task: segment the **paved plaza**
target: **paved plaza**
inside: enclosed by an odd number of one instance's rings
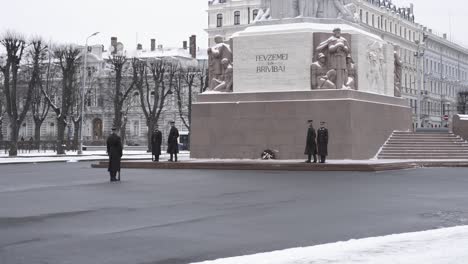
[[[468,176],[465,168],[419,169],[375,173],[339,172],[304,172],[165,170],[123,170],[121,183],[109,183],[106,171],[102,169],[90,169],[90,163],[49,163],[51,164],[5,165],[0,167],[0,263],[15,264],[45,263],[50,264],[81,264],[85,263],[114,264],[169,264],[186,263],[276,250],[301,246],[309,246],[345,240],[463,225],[468,225]]]

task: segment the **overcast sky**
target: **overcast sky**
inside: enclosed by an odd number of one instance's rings
[[[207,34],[203,31],[207,26],[207,0],[44,0],[0,0],[0,31],[11,29],[29,35],[35,34],[57,42],[84,44],[86,37],[97,31],[102,32],[99,36],[92,39],[89,44],[104,44],[106,48],[110,45],[110,36],[117,36],[127,49],[135,47],[137,39],[148,49],[151,38],[156,38],[158,43],[167,46],[181,46],[183,40],[187,40],[191,34],[196,34],[198,38],[198,46],[205,46],[207,42]],[[405,5],[411,2],[415,4],[416,21],[442,33],[452,33],[452,38],[464,43],[468,47],[468,5],[466,0],[392,0],[398,5]]]

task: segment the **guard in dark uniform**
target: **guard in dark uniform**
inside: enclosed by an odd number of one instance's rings
[[[328,155],[328,139],[329,141],[328,129],[325,127],[326,123],[322,121],[320,124],[320,127],[317,132],[317,142],[318,154],[320,157],[320,163],[324,163],[326,162],[326,158]]]
[[[123,148],[122,144],[121,139],[116,133],[116,128],[112,128],[112,134],[108,137],[107,142],[107,151],[109,158],[109,163],[108,170],[110,174],[110,180],[111,182],[116,181],[120,181],[121,158],[123,153]],[[118,179],[116,178],[117,174],[118,173],[119,173],[119,177]]]
[[[159,158],[161,154],[162,135],[161,131],[157,128],[153,131],[151,139],[152,157],[152,161],[157,162],[159,162]]]
[[[317,154],[316,137],[316,133],[314,128],[313,127],[313,120],[308,120],[309,127],[308,130],[307,134],[305,150],[304,154],[308,156],[308,160],[307,158],[306,163],[311,163],[312,155],[314,159],[314,163],[317,163]]]
[[[177,154],[179,153],[178,142],[179,134],[178,130],[175,126],[175,122],[173,121],[170,122],[171,127],[170,132],[168,138],[168,144],[167,153],[170,154],[170,159],[167,161],[173,162],[177,162]]]

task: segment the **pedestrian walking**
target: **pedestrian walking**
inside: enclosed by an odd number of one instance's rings
[[[159,158],[161,154],[162,135],[161,131],[157,128],[156,127],[152,134],[151,140],[152,156],[152,161],[157,162],[159,162]]]
[[[326,162],[326,158],[328,155],[328,143],[329,139],[328,130],[326,127],[326,122],[321,121],[323,122],[320,123],[320,127],[317,132],[317,146],[318,154],[320,157],[320,163],[324,163]]]
[[[317,163],[317,151],[316,138],[316,134],[315,130],[313,126],[313,120],[308,120],[309,127],[308,130],[307,134],[305,150],[304,154],[308,156],[308,158],[305,163],[311,163],[312,155],[314,159],[313,163]]]
[[[179,153],[178,142],[179,134],[178,130],[175,126],[175,122],[173,121],[170,122],[171,127],[170,132],[168,138],[168,144],[167,153],[170,154],[170,159],[167,161],[173,162],[177,162],[177,154]]]
[[[123,148],[122,144],[121,139],[116,133],[116,128],[112,128],[112,132],[110,136],[108,138],[106,144],[107,142],[107,151],[109,158],[109,162],[108,171],[110,174],[110,181],[112,182],[116,181],[120,181],[121,159],[123,152]],[[118,179],[117,177],[117,172],[119,175]]]

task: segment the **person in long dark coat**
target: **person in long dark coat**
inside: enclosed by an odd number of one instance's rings
[[[161,154],[162,135],[161,131],[157,130],[159,129],[157,128],[153,131],[151,139],[152,155],[152,160],[156,162],[159,162],[159,158]]]
[[[313,120],[308,120],[309,126],[307,134],[306,145],[304,154],[308,156],[308,160],[307,158],[306,163],[311,163],[312,155],[314,159],[314,163],[317,163],[317,154],[316,137],[316,133],[314,128],[313,127]]]
[[[108,170],[110,174],[110,180],[111,182],[115,181],[120,180],[120,176],[119,174],[119,179],[116,178],[118,171],[120,174],[121,164],[121,159],[123,152],[123,148],[122,144],[121,139],[116,133],[116,129],[112,127],[112,134],[108,137],[107,142],[107,151],[109,158],[109,163]]]
[[[167,153],[170,154],[170,159],[167,161],[173,162],[173,161],[177,162],[177,154],[179,153],[178,142],[179,134],[178,130],[175,126],[175,122],[173,121],[170,122],[171,126],[170,132],[168,138],[168,144]]]
[[[328,145],[329,137],[328,130],[325,126],[326,124],[325,122],[321,122],[321,127],[318,129],[317,134],[317,144],[318,154],[320,157],[320,163],[324,163],[326,162],[326,158],[328,155]]]

